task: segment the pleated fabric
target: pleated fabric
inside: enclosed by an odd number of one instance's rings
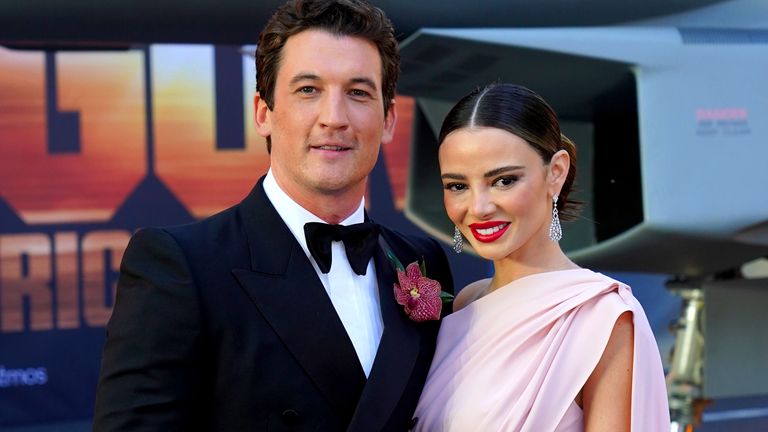
[[[645,313],[627,285],[587,269],[572,269],[531,275],[519,279],[488,294],[445,318],[441,325],[435,356],[415,415],[418,419],[414,430],[431,432],[502,431],[538,432],[547,431],[574,432],[583,430],[582,412],[574,400],[600,359],[618,316],[627,311],[632,312],[634,321],[634,356],[632,390],[632,431],[641,432],[668,431],[670,424],[666,389],[659,351]]]

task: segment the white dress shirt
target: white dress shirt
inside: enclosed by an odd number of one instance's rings
[[[351,268],[342,242],[332,241],[332,265],[329,274],[322,273],[309,251],[303,226],[309,222],[325,222],[293,201],[278,185],[270,168],[265,178],[263,185],[267,196],[310,260],[352,342],[366,376],[370,373],[383,331],[383,321],[381,315],[375,267],[371,258],[365,275],[357,275]],[[339,225],[348,225],[364,222],[364,198],[357,210]]]

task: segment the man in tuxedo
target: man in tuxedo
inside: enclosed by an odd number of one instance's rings
[[[387,249],[405,264],[425,259],[429,277],[438,280],[447,292],[454,288],[444,253],[434,240],[405,236],[372,223],[364,211],[364,190],[382,144],[391,141],[396,119],[393,103],[399,64],[398,49],[391,24],[382,11],[362,0],[292,0],[277,11],[260,36],[257,51],[258,94],[255,98],[255,127],[269,142],[271,168],[241,203],[214,216],[189,225],[137,231],[124,254],[113,315],[109,321],[95,408],[94,431],[258,431],[262,430],[339,431],[402,431],[414,426],[413,413],[433,355],[438,321],[414,322],[397,302],[392,289],[398,278],[386,255]]]

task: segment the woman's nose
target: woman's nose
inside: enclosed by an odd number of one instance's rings
[[[470,211],[476,218],[483,219],[490,217],[495,211],[495,205],[488,193],[484,191],[477,191],[473,193]]]

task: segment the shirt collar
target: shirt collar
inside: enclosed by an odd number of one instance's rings
[[[295,202],[278,184],[270,168],[267,173],[263,183],[264,190],[268,198],[282,219],[304,250],[308,256],[309,252],[305,236],[304,225],[309,222],[319,222],[324,223],[324,221]],[[357,209],[348,217],[339,224],[341,225],[349,225],[364,222],[364,207],[365,201],[363,196]]]

